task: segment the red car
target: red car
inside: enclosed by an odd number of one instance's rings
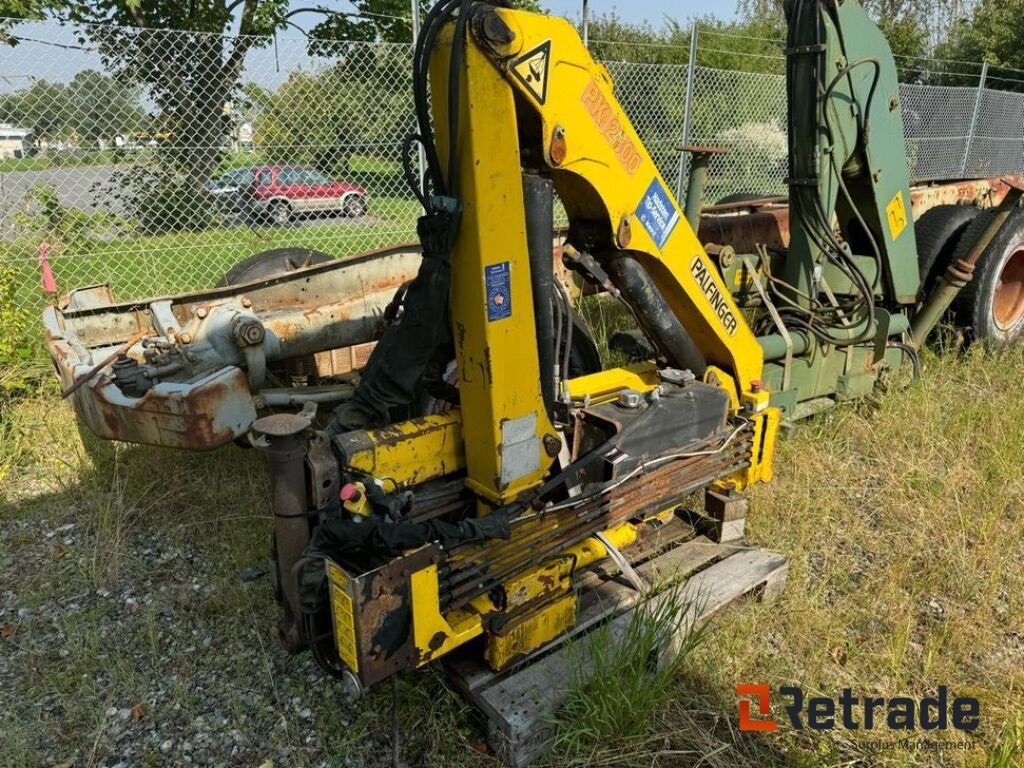
[[[326,212],[341,213],[349,217],[359,217],[365,215],[368,209],[367,192],[357,184],[334,181],[325,174],[313,168],[296,166],[263,166],[252,168],[252,183],[240,190],[245,206],[256,215],[268,218],[277,225],[285,225],[297,215]]]

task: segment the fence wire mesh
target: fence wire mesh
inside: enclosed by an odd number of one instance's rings
[[[41,254],[51,264],[61,290],[110,281],[118,298],[129,299],[213,287],[237,262],[268,248],[302,247],[339,257],[413,239],[419,206],[402,178],[401,141],[415,128],[411,96],[410,45],[305,39],[301,37],[253,38],[119,28],[75,28],[51,22],[29,22],[13,27],[19,45],[0,47],[0,299],[35,314],[46,300],[39,287]],[[710,202],[737,192],[784,194],[787,171],[786,103],[780,56],[750,53],[753,72],[706,66],[722,55],[722,39],[710,39],[700,66],[607,61],[619,98],[661,170],[673,186],[681,177],[681,143],[725,145],[731,152],[713,162],[709,193]],[[917,68],[902,93],[910,173],[919,181],[1020,172],[1024,155],[1024,95],[1009,77],[993,78],[1001,88],[925,85]]]

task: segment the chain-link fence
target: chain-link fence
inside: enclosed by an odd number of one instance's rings
[[[40,287],[40,259],[51,265],[59,290],[109,281],[121,299],[211,287],[237,262],[259,251],[294,245],[343,256],[413,239],[418,206],[402,177],[401,141],[414,127],[411,99],[411,52],[408,45],[307,39],[302,37],[250,38],[105,27],[75,28],[51,22],[28,22],[13,27],[18,46],[0,46],[0,288],[16,306],[34,314],[45,300]],[[678,148],[682,143],[727,145],[731,153],[714,161],[709,194],[712,201],[736,192],[784,194],[787,163],[785,80],[781,73],[782,55],[750,54],[751,72],[704,65],[695,38],[684,64],[607,61],[619,98],[666,178],[681,188],[686,172]],[[978,67],[968,86],[930,85],[919,63],[908,64],[903,96],[910,173],[917,179],[944,179],[1021,171],[1024,154],[1024,93],[1024,83],[999,76],[999,90],[986,87],[987,68]],[[742,58],[743,40],[729,40],[730,52]]]

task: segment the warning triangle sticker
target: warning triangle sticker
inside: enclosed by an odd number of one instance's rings
[[[551,40],[548,40],[517,59],[511,64],[511,71],[527,90],[542,106],[546,102],[551,53]]]

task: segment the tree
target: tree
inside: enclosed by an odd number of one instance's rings
[[[861,4],[877,22],[888,39],[894,55],[910,58],[920,57],[927,48],[929,29],[934,21],[955,6],[961,5],[965,0],[861,0]],[[775,25],[785,33],[783,10],[784,0],[740,0],[739,5],[740,16],[750,22],[767,22]]]
[[[19,18],[36,18],[46,13],[65,22],[81,25],[80,38],[95,45],[106,67],[120,79],[140,84],[160,110],[160,120],[174,137],[163,146],[162,157],[172,169],[183,174],[193,189],[202,190],[222,159],[229,125],[223,109],[237,94],[248,51],[270,44],[272,34],[307,18],[316,20],[309,32],[311,53],[330,54],[332,40],[411,41],[411,25],[407,0],[354,0],[355,14],[338,13],[322,6],[292,8],[289,0],[0,0]],[[424,15],[432,0],[420,0]],[[536,6],[533,0],[524,0],[517,5]],[[194,33],[183,38],[181,32]]]
[[[1020,45],[1024,36],[1024,0],[980,0],[969,20],[962,20],[952,28],[948,43],[940,48],[940,55],[945,58],[973,61],[986,61],[991,65],[1002,68],[1024,70],[1024,48]]]
[[[0,122],[8,123],[31,130],[36,139],[55,139],[63,137],[66,133],[68,113],[66,88],[62,85],[44,80],[37,80],[28,88],[6,94],[0,95]]]
[[[74,139],[93,146],[118,134],[128,134],[137,129],[146,118],[140,104],[140,95],[137,87],[125,85],[94,70],[86,70],[76,74],[68,84],[62,84],[39,80],[29,87],[0,96],[0,121],[31,129],[35,139]]]
[[[116,134],[126,136],[138,131],[147,119],[140,105],[140,92],[138,86],[126,85],[115,78],[109,77],[93,70],[85,70],[76,74],[65,88],[65,99],[67,106],[67,126],[81,142],[91,146],[97,146],[103,141],[111,141]]]
[[[44,0],[0,0],[0,40],[0,44],[16,45],[18,40],[9,34],[9,28],[20,20],[42,18],[45,11]]]
[[[284,25],[288,0],[207,0],[203,2],[173,2],[169,0],[75,0],[57,3],[52,10],[58,18],[82,25],[81,38],[94,44],[107,68],[122,80],[140,84],[156,104],[173,137],[164,145],[162,157],[173,170],[182,173],[191,187],[200,191],[222,160],[227,128],[222,111],[238,87],[248,50],[269,43],[267,36]],[[182,29],[194,33],[182,36]]]
[[[410,57],[406,46],[363,46],[353,49],[333,66],[322,73],[295,72],[273,92],[251,87],[246,88],[246,95],[258,111],[255,135],[257,145],[270,161],[285,163],[312,164],[331,175],[348,170],[348,163],[354,153],[397,156],[398,138],[414,130]]]

